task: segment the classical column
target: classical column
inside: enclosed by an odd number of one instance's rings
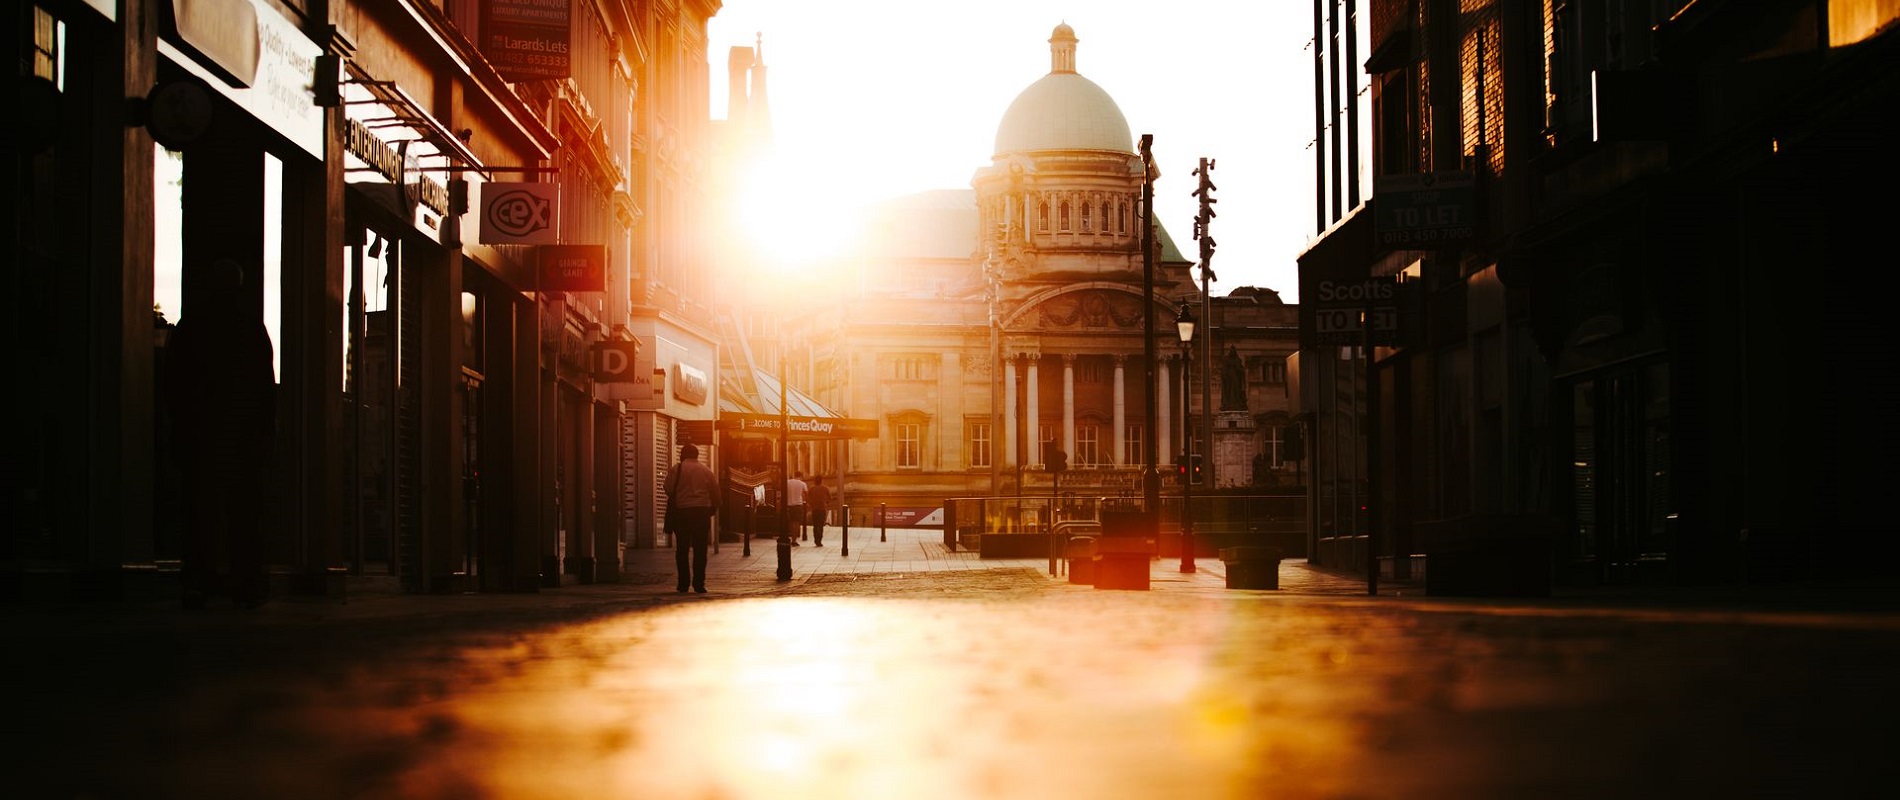
[[[1124,367],[1126,358],[1125,354],[1114,354],[1113,359],[1113,412],[1112,421],[1113,431],[1111,439],[1114,448],[1108,463],[1118,467],[1124,466],[1126,442]]]
[[[1075,439],[1074,364],[1076,357],[1073,353],[1066,353],[1062,355],[1063,369],[1062,444],[1063,451],[1073,459],[1075,452]]]
[[[1028,444],[1026,463],[1033,467],[1040,467],[1042,463],[1040,430],[1038,353],[1025,354],[1027,369],[1025,439]]]
[[[1156,430],[1147,432],[1156,443],[1157,460],[1170,464],[1175,453],[1171,440],[1172,421],[1171,400],[1172,393],[1169,389],[1172,385],[1169,366],[1174,357],[1158,359],[1157,367],[1158,387],[1155,394],[1157,411],[1156,416],[1157,421]]]
[[[1014,357],[1005,358],[1004,412],[1002,440],[999,445],[1004,459],[1003,466],[1013,467],[1017,462],[1017,371]]]

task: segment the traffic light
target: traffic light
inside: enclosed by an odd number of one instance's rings
[[[1191,482],[1198,485],[1204,483],[1203,474],[1203,460],[1201,454],[1193,454],[1189,456],[1189,463],[1188,470]]]
[[[1059,473],[1066,470],[1067,462],[1067,457],[1065,452],[1056,447],[1055,442],[1049,442],[1044,445],[1044,464],[1049,471]]]
[[[1175,460],[1175,468],[1177,483],[1183,485],[1187,484],[1189,475],[1188,457],[1184,455],[1179,455]]]

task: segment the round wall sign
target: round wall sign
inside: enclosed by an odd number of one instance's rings
[[[186,79],[166,82],[155,86],[147,96],[149,115],[146,128],[156,141],[170,150],[183,150],[186,146],[202,137],[211,125],[214,112],[214,101],[208,88],[198,81]]]

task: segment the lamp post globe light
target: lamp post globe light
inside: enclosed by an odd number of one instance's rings
[[[1197,322],[1188,304],[1184,301],[1175,320],[1182,354],[1181,428],[1182,432],[1180,466],[1182,486],[1181,539],[1181,558],[1179,571],[1183,573],[1195,573],[1193,527],[1191,512],[1191,490],[1193,479],[1190,397],[1191,346]]]

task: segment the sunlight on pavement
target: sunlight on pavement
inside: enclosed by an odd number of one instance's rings
[[[1289,679],[1235,691],[1234,669],[1292,672],[1327,658],[1303,646],[1265,655],[1249,646],[1262,631],[1233,629],[1232,606],[1202,607],[1192,615],[1131,614],[1122,623],[1093,630],[1066,629],[1061,603],[962,607],[942,603],[801,597],[694,604],[593,622],[557,633],[559,659],[517,643],[466,652],[465,663],[489,665],[495,680],[463,687],[441,712],[455,719],[451,758],[422,761],[406,774],[408,788],[433,796],[443,787],[474,784],[495,797],[837,798],[1249,797],[1277,783],[1279,796],[1318,796],[1342,787],[1328,777],[1350,774],[1350,726],[1323,710],[1340,699],[1326,683]],[[1277,782],[1295,776],[1304,790]]]

